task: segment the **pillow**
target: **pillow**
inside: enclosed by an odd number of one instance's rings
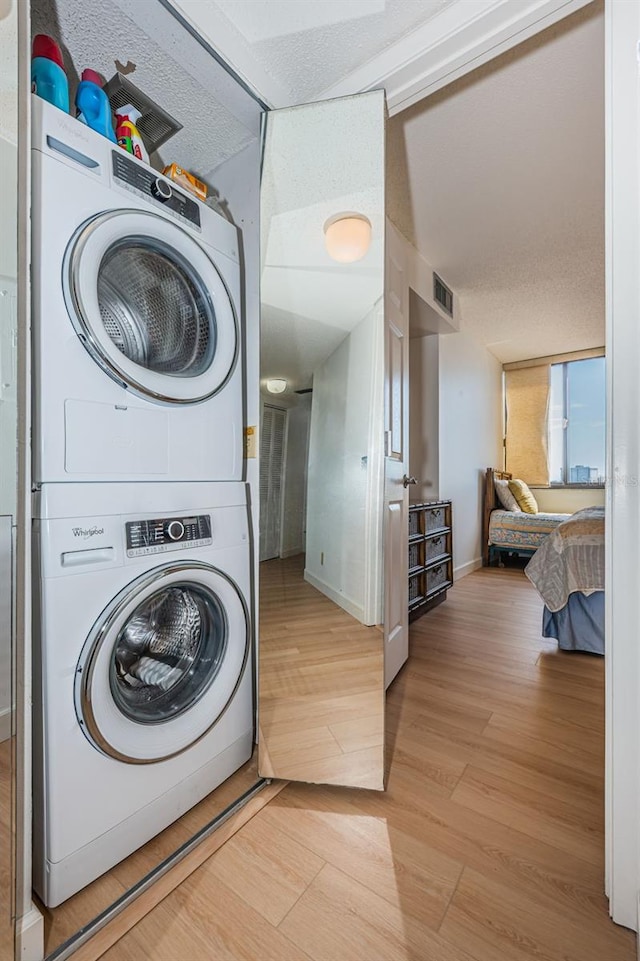
[[[522,512],[514,496],[509,489],[508,480],[502,479],[494,478],[494,485],[497,498],[503,509],[512,512]]]
[[[531,491],[524,481],[517,479],[507,481],[509,489],[514,496],[518,504],[522,511],[531,514],[538,514],[538,505]]]

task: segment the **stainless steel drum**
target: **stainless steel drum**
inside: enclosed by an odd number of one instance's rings
[[[200,280],[178,254],[160,242],[128,237],[111,246],[102,259],[98,272],[97,290],[100,313],[106,332],[118,349],[130,360],[148,369],[175,376],[196,376],[204,372],[210,364],[215,348],[216,325],[212,306]]]

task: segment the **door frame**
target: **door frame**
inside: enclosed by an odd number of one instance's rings
[[[637,266],[640,256],[640,93],[637,52],[640,33],[640,4],[606,0],[605,17],[606,283],[607,441],[605,628],[607,647],[605,662],[605,882],[612,919],[638,931],[640,876],[640,835],[637,813],[640,802],[639,766],[640,744],[640,653],[639,648],[640,596],[636,583],[640,568],[640,502],[638,496],[640,472],[640,440],[637,434],[640,405],[637,365],[640,354],[640,280]]]
[[[264,415],[267,408],[275,410],[284,414],[283,442],[282,447],[282,463],[280,483],[280,492],[278,508],[278,550],[277,559],[282,559],[282,548],[285,506],[286,464],[287,460],[288,442],[289,408],[280,406],[268,399],[262,399],[260,411],[260,443],[262,448],[263,427]],[[258,563],[262,562],[260,555],[260,527],[258,533]],[[258,503],[260,499],[260,480],[258,476]],[[265,561],[275,559],[275,558],[264,558]],[[262,464],[262,454],[259,462]]]

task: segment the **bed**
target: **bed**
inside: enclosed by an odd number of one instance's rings
[[[536,588],[545,604],[543,615],[543,636],[556,639],[561,650],[580,651],[603,655],[605,648],[604,625],[604,588],[605,566],[604,532],[605,522],[604,507],[592,507],[577,512],[555,529],[545,540],[525,568],[525,574]]]
[[[503,554],[516,554],[532,557],[524,572],[536,588],[544,603],[542,632],[544,637],[556,639],[561,650],[603,654],[605,649],[604,626],[604,508],[588,508],[573,514],[531,514],[504,510],[497,497],[494,479],[512,479],[512,474],[487,467],[485,479],[483,518],[483,563],[486,567],[495,561],[502,563]]]
[[[492,468],[487,468],[485,478],[483,517],[483,566],[488,566],[494,562],[502,564],[503,554],[517,554],[523,556],[532,556],[552,531],[569,518],[571,514],[561,514],[544,513],[531,514],[504,510],[498,500],[495,488],[494,479],[511,480],[512,474]]]

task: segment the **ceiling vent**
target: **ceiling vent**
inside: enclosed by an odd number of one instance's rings
[[[433,293],[434,299],[449,316],[453,318],[453,293],[435,272],[433,274]]]

